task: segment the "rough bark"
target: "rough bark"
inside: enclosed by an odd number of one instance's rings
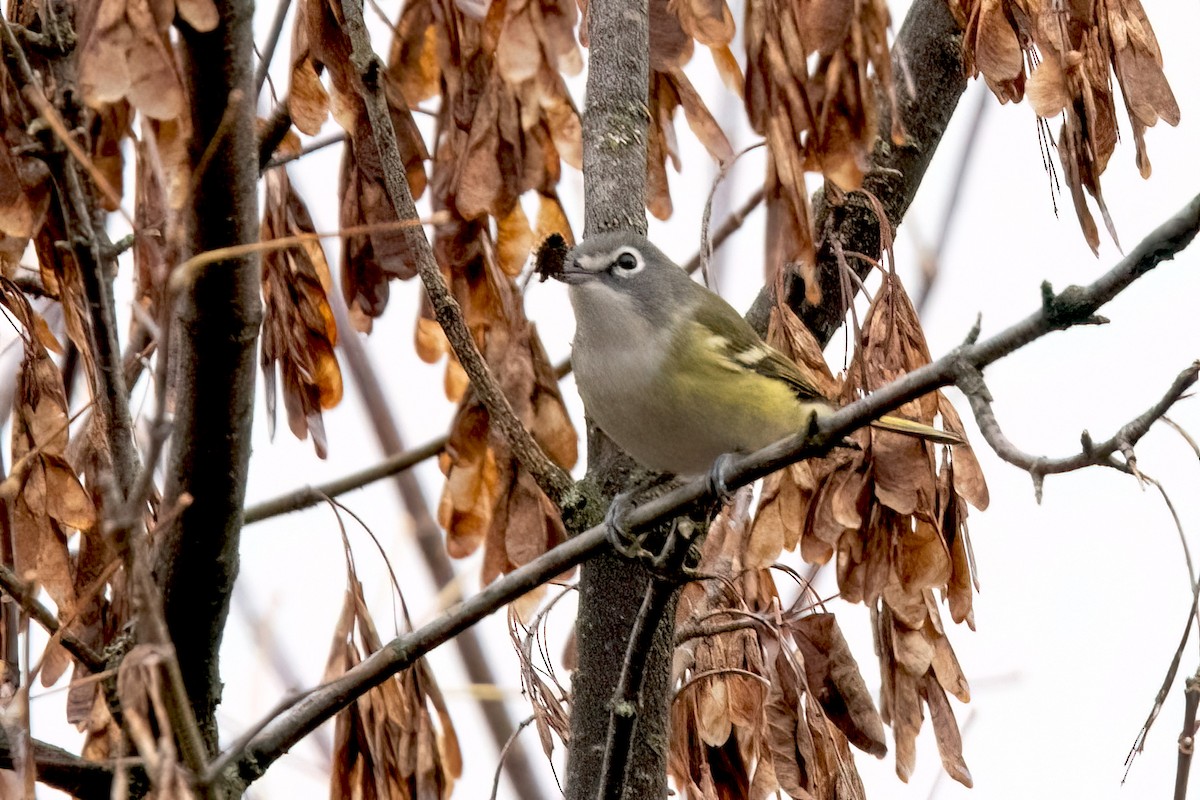
[[[646,134],[649,73],[649,26],[646,0],[589,3],[590,59],[584,124],[585,236],[607,230],[630,229],[645,233]],[[577,626],[578,666],[572,686],[571,744],[565,793],[567,800],[593,800],[600,786],[611,709],[632,629],[651,577],[639,566],[606,552],[582,565]],[[625,785],[626,798],[661,797],[666,794],[666,768],[675,592],[662,610],[651,645],[645,656],[645,672]],[[589,422],[588,478],[608,499],[625,486],[632,463]]]
[[[170,514],[185,496],[191,499],[156,542],[155,575],[163,593],[166,620],[177,651],[187,692],[209,749],[216,750],[214,714],[221,692],[218,651],[238,567],[238,542],[251,440],[251,425],[255,377],[255,345],[261,319],[260,268],[257,255],[217,262],[198,272],[176,302],[172,347],[175,419],[162,507]],[[253,102],[252,35],[253,3],[248,0],[217,0],[220,23],[211,33],[198,33],[180,21],[185,80],[192,103],[193,136],[190,146],[194,191],[188,224],[187,255],[257,241],[257,145]]]

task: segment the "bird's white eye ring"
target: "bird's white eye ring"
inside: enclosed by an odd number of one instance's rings
[[[626,250],[619,254],[613,262],[615,267],[622,272],[627,274],[631,274],[637,271],[643,266],[643,262],[639,254],[634,251]]]

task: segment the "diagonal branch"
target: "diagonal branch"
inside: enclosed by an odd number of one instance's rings
[[[520,464],[554,502],[561,504],[573,487],[568,473],[548,459],[517,417],[479,351],[463,317],[460,306],[446,285],[427,239],[421,230],[414,228],[403,232],[412,251],[417,254],[417,269],[436,317],[494,425],[507,443]],[[385,79],[383,66],[373,51],[359,0],[342,0],[341,6],[345,19],[345,29],[352,45],[351,61],[359,76],[357,88],[366,109],[376,149],[379,155],[387,191],[398,217],[403,220],[418,218],[381,81]]]
[[[59,633],[59,643],[93,674],[105,671],[106,665],[104,657],[85,642],[79,639],[68,631],[62,629],[57,615],[38,600],[36,590],[24,582],[8,567],[0,563],[0,590],[15,602],[17,606],[52,636]]]
[[[353,490],[365,487],[371,483],[392,476],[442,452],[449,438],[443,434],[427,443],[387,457],[379,463],[320,485],[303,487],[247,508],[245,512],[244,523],[249,524],[259,522],[272,517],[308,508]]]
[[[983,341],[965,343],[939,359],[816,422],[812,432],[792,436],[749,455],[731,459],[723,477],[731,491],[797,461],[821,455],[836,447],[845,436],[910,400],[959,380],[966,369],[978,370],[1055,331],[1089,323],[1096,311],[1137,279],[1187,246],[1200,228],[1200,199],[1198,195],[1181,211],[1153,232],[1113,269],[1086,287],[1073,287],[1053,298],[1030,316]],[[244,787],[254,780],[295,743],[357,697],[502,606],[606,548],[607,534],[602,525],[589,529],[498,580],[430,624],[395,639],[337,679],[315,689],[289,712],[267,725],[232,763],[233,776]],[[631,509],[622,519],[630,533],[660,524],[712,500],[708,478],[698,478]]]
[[[965,367],[957,385],[967,396],[984,438],[1000,458],[1027,471],[1033,479],[1037,501],[1041,501],[1044,477],[1049,474],[1059,474],[1095,465],[1114,466],[1137,475],[1136,459],[1132,448],[1149,430],[1195,383],[1200,375],[1200,361],[1196,361],[1180,373],[1163,397],[1152,407],[1120,428],[1113,436],[1102,442],[1093,442],[1088,433],[1083,431],[1081,452],[1069,456],[1054,458],[1033,455],[1021,450],[1003,433],[994,415],[991,393],[978,370]],[[1126,459],[1122,462],[1114,461],[1113,455],[1120,451]]]

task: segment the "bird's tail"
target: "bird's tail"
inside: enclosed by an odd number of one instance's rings
[[[917,437],[937,444],[956,445],[966,444],[966,440],[960,436],[951,432],[940,430],[915,421],[893,416],[884,416],[870,424],[875,428]]]

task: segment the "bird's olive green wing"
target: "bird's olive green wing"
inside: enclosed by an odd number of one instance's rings
[[[733,369],[749,369],[771,379],[783,381],[791,387],[799,399],[825,399],[821,393],[803,374],[794,362],[764,342],[736,311],[721,298],[719,303],[699,303],[694,313],[695,322],[704,330],[709,345],[717,349],[727,366]],[[709,291],[697,285],[700,291]]]

